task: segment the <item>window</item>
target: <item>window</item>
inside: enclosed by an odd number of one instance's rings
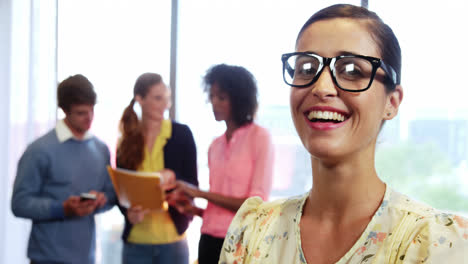
[[[377,150],[377,167],[379,175],[391,186],[397,190],[429,204],[439,209],[448,210],[464,215],[468,214],[467,190],[468,132],[468,106],[466,102],[467,85],[464,80],[465,62],[468,58],[465,49],[468,45],[468,40],[464,34],[457,34],[448,29],[467,23],[464,12],[468,7],[468,2],[459,0],[428,2],[398,0],[390,2],[370,1],[369,9],[376,11],[393,29],[400,42],[403,60],[402,73],[402,82],[404,97],[398,119],[387,126]],[[416,12],[417,16],[418,23],[414,22]]]

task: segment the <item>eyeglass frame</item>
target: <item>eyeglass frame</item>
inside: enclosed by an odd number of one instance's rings
[[[341,55],[331,58],[327,57],[323,57],[315,53],[311,52],[293,52],[282,54],[281,58],[283,65],[283,79],[286,84],[293,87],[300,88],[305,88],[311,85],[316,82],[319,78],[324,69],[328,66],[334,83],[336,85],[341,89],[345,91],[352,92],[362,92],[368,90],[372,84],[377,72],[378,68],[382,68],[392,85],[397,85],[397,75],[395,70],[389,65],[388,65],[381,59],[369,56],[351,54],[347,55]],[[335,73],[335,63],[342,58],[361,58],[366,60],[370,62],[372,66],[372,72],[368,86],[362,89],[356,90],[347,89],[340,86],[336,78]],[[286,61],[291,57],[297,55],[305,55],[309,57],[313,57],[318,59],[320,63],[321,67],[317,74],[315,75],[309,83],[301,85],[289,84],[286,80],[285,76],[286,72],[294,79],[294,71],[291,75],[292,68],[289,66],[287,70],[285,65],[289,65]]]

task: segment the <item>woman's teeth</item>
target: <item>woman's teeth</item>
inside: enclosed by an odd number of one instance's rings
[[[324,111],[311,111],[307,116],[310,121],[323,120],[329,120],[341,122],[345,120],[345,116],[341,114],[336,112]]]

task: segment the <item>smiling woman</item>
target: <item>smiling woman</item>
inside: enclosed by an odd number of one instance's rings
[[[400,84],[401,66],[401,54],[398,42],[392,30],[374,13],[363,8],[350,5],[334,5],[319,11],[306,22],[300,31],[296,43],[296,52],[282,55],[284,81],[291,86],[290,99],[291,115],[297,132],[311,159],[313,186],[310,191],[297,197],[266,203],[257,198],[248,199],[238,211],[228,231],[221,255],[221,263],[415,263],[423,262],[438,263],[462,263],[466,258],[468,221],[461,217],[440,212],[426,205],[418,203],[388,187],[379,177],[375,169],[374,160],[377,138],[384,121],[393,119],[397,115],[403,96],[403,89]]]
[[[392,119],[397,113],[403,94],[401,86],[395,85],[397,80],[388,78],[390,89],[385,88],[385,83],[374,79],[374,75],[388,76],[380,66],[385,65],[380,58],[381,52],[371,33],[368,28],[372,29],[370,22],[348,18],[330,18],[306,24],[297,41],[296,48],[301,57],[300,61],[309,58],[316,58],[306,53],[299,53],[308,51],[313,55],[321,59],[320,55],[334,58],[326,60],[330,65],[319,66],[314,74],[312,70],[306,75],[296,62],[293,79],[301,80],[311,75],[311,81],[305,86],[297,86],[297,81],[293,81],[290,100],[293,120],[299,135],[306,149],[315,157],[330,160],[347,158],[350,154],[355,161],[362,163],[360,155],[365,154],[366,163],[373,164],[373,154],[375,150],[375,142],[383,120]],[[315,116],[314,112],[322,111],[340,114],[344,120],[337,123],[319,119],[309,119],[309,115]],[[374,173],[376,171],[370,171],[365,174]]]

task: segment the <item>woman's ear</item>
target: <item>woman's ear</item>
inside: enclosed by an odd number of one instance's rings
[[[401,85],[397,85],[395,89],[387,95],[387,100],[383,118],[385,120],[390,120],[394,118],[398,113],[398,110],[403,98],[403,90]]]
[[[136,103],[137,102],[140,106],[143,99],[140,95],[135,95],[134,100],[135,98]]]

